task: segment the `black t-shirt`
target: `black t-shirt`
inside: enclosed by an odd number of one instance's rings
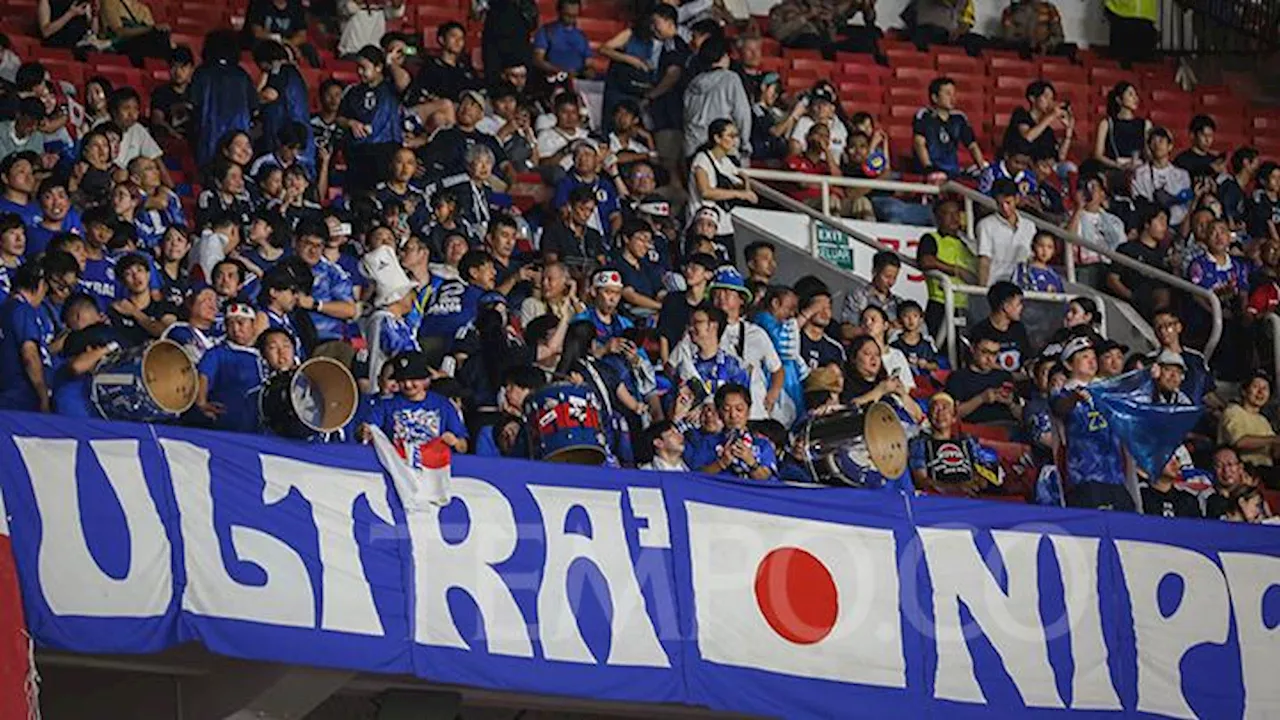
[[[1150,486],[1143,486],[1140,490],[1144,514],[1167,518],[1180,517],[1202,518],[1199,504],[1195,497],[1186,491],[1171,487],[1167,492],[1161,492]]]
[[[1280,225],[1280,202],[1273,201],[1262,189],[1255,191],[1252,200],[1248,205],[1248,211],[1247,230],[1250,236],[1255,239],[1260,239],[1268,237],[1268,221]]]
[[[457,63],[453,65],[446,63],[438,56],[433,56],[426,59],[418,75],[415,89],[420,92],[411,94],[416,95],[423,92],[433,96],[457,101],[463,91],[479,89],[483,86],[482,80],[472,67],[469,59],[464,56],[458,58]]]
[[[1231,507],[1226,496],[1220,493],[1215,493],[1206,498],[1204,517],[1208,519],[1218,519],[1225,515]]]
[[[437,132],[430,143],[419,152],[430,182],[447,176],[466,172],[465,155],[472,146],[479,144],[489,148],[494,156],[494,168],[495,172],[508,159],[502,146],[495,137],[474,129],[466,130],[454,126]]]
[[[109,308],[107,314],[114,328],[121,344],[130,347],[145,344],[155,338],[132,318],[122,315],[113,308]],[[156,321],[166,315],[180,316],[180,308],[163,301],[152,301],[143,312],[145,316]]]
[[[246,27],[255,26],[261,27],[270,33],[274,33],[286,38],[299,31],[305,31],[307,27],[305,13],[300,0],[288,0],[284,8],[279,8],[270,0],[254,0],[250,4],[246,13],[245,22]]]
[[[176,91],[171,84],[167,83],[156,88],[151,95],[151,110],[162,112],[166,120],[173,128],[181,133],[185,133],[191,116],[192,104],[191,100],[190,85],[181,92]]]
[[[999,343],[1000,349],[997,359],[997,368],[1012,373],[1021,369],[1024,362],[1032,356],[1032,348],[1027,330],[1022,322],[1014,322],[1004,331],[996,330],[988,318],[975,326],[968,333],[968,338],[990,337]]]
[[[806,363],[811,370],[834,363],[843,367],[846,356],[844,348],[836,341],[824,333],[818,340],[812,340],[806,333],[800,332],[800,353],[802,361]]]
[[[1175,156],[1174,165],[1187,171],[1193,181],[1197,178],[1206,176],[1211,177],[1216,175],[1211,165],[1217,156],[1213,154],[1200,154],[1190,148]]]
[[[558,217],[555,222],[544,229],[541,241],[541,248],[544,253],[555,253],[562,263],[591,264],[597,262],[597,257],[604,253],[603,239],[599,232],[589,227],[585,228],[581,238],[575,235]]]
[[[1157,247],[1153,249],[1140,241],[1135,240],[1123,243],[1117,249],[1118,253],[1134,259],[1143,264],[1156,269],[1167,270],[1164,251]],[[1111,271],[1118,275],[1122,283],[1136,294],[1149,292],[1153,288],[1154,281],[1134,270],[1125,267],[1113,266]]]
[[[1011,374],[1003,370],[995,370],[985,373],[978,373],[967,367],[951,373],[946,384],[946,391],[960,403],[973,399],[988,389],[1013,382]],[[964,418],[964,422],[977,423],[1013,422],[1015,419],[1009,407],[1000,403],[985,403]]]
[[[667,339],[669,346],[673,348],[685,335],[694,306],[689,304],[687,291],[671,292],[664,297],[661,308],[659,312],[657,328],[660,336]]]
[[[1019,107],[1012,114],[1002,142],[1003,148],[1007,150],[1014,141],[1021,138],[1020,126],[1024,125],[1033,128],[1038,124],[1032,116],[1028,108]],[[1040,153],[1053,157],[1057,157],[1058,140],[1052,128],[1045,129],[1035,140],[1030,143],[1033,158]]]
[[[872,380],[866,380],[856,373],[850,372],[845,372],[843,390],[840,397],[842,403],[851,404],[853,400],[872,391],[879,383],[880,379]]]
[[[683,93],[689,79],[688,63],[692,54],[687,42],[677,37],[671,41],[672,45],[661,52],[656,77],[659,83],[671,66],[679,67],[684,75],[671,90],[652,100],[650,110],[654,130],[683,129]]]

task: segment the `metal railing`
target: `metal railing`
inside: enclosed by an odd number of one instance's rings
[[[1160,48],[1164,54],[1199,55],[1265,55],[1267,51],[1280,47],[1280,0],[1178,0],[1160,4],[1157,26]]]
[[[1274,374],[1272,377],[1273,386],[1280,381],[1280,316],[1275,313],[1270,313],[1265,317],[1265,321],[1269,326],[1272,337],[1272,344],[1274,369]]]
[[[1112,263],[1127,268],[1170,287],[1207,301],[1212,315],[1212,326],[1203,353],[1207,361],[1211,359],[1221,339],[1223,324],[1223,311],[1221,301],[1214,292],[1167,272],[1150,266],[1072,233],[1054,224],[1027,214],[1020,213],[1039,229],[1061,240],[1067,245],[1065,255],[1067,278],[1075,283],[1074,253],[1070,246],[1077,246],[1091,251],[1106,258]],[[995,211],[996,207],[994,200],[972,189],[950,180],[943,185],[944,190],[958,194],[976,204]]]
[[[835,187],[861,188],[935,195],[946,193],[958,195],[963,200],[969,236],[973,237],[975,208],[979,206],[995,211],[996,205],[992,198],[954,181],[945,182],[941,187],[929,184],[838,177],[753,168],[743,168],[741,174],[754,181],[765,180],[803,185],[817,185],[821,191],[821,213],[760,182],[752,182],[752,187],[760,196],[762,188],[768,190],[763,195],[774,202],[823,221],[865,244],[878,249],[889,249],[876,240],[841,223],[837,226],[830,214],[830,188]],[[1203,352],[1207,361],[1216,350],[1222,336],[1223,314],[1221,302],[1213,292],[1167,272],[1152,267],[1068,231],[1052,223],[1025,213],[1019,213],[1037,228],[1063,241],[1065,245],[1065,270],[1068,281],[1075,283],[1074,246],[1090,250],[1114,263],[1171,287],[1206,300],[1212,314],[1212,327]],[[1087,293],[1100,296],[1096,289],[1088,288]],[[947,324],[955,322],[949,312]],[[811,254],[814,249],[811,233]],[[931,278],[942,274],[929,273]]]

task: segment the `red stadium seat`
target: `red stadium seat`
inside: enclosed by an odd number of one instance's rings
[[[1063,83],[1080,84],[1089,84],[1089,77],[1084,69],[1078,66],[1044,63],[1041,69],[1041,77],[1051,82],[1056,86]]]
[[[1104,86],[1109,89],[1119,83],[1125,81],[1136,84],[1137,79],[1132,72],[1119,69],[1115,69],[1106,67],[1093,67],[1089,72],[1089,83],[1096,86]]]
[[[983,60],[965,55],[942,54],[937,56],[937,67],[940,74],[951,75],[959,74],[966,75],[980,75],[985,73],[985,65]]]
[[[931,77],[937,73],[932,71],[936,70],[935,60],[933,56],[920,52],[913,47],[906,49],[895,49],[885,46],[884,51],[891,66],[896,70],[907,68],[929,69]]]
[[[1000,425],[988,424],[983,424],[961,423],[960,426],[961,431],[984,441],[995,441],[999,442],[1010,443],[1012,438],[1012,432],[1008,427]]]
[[[784,75],[791,65],[788,60],[778,57],[765,56],[761,58],[761,67],[768,71],[776,72]]]
[[[821,51],[814,49],[801,49],[782,47],[782,57],[794,60],[805,60],[820,61],[824,60]]]

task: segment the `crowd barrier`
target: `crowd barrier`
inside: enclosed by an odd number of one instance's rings
[[[444,507],[404,505],[369,447],[310,445],[264,437],[9,413],[0,415],[0,481],[28,625],[39,646],[83,653],[151,653],[191,640],[229,657],[417,676],[436,681],[510,691],[635,702],[678,703],[777,717],[988,717],[1076,715],[1257,718],[1280,715],[1280,534],[1276,529],[865,491],[745,483],[685,473],[661,474],[457,456],[452,468],[452,502]]]

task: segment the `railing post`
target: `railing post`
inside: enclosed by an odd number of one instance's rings
[[[809,252],[811,257],[818,257],[818,239],[819,221],[810,217],[808,225],[809,229]]]
[[[1272,313],[1266,316],[1267,323],[1270,325],[1270,329],[1272,336],[1274,371],[1272,378],[1272,384],[1274,385],[1280,377],[1280,315]]]
[[[1075,283],[1076,279],[1075,254],[1075,247],[1069,243],[1063,242],[1065,270],[1068,282]]]
[[[1216,294],[1210,294],[1209,298],[1211,306],[1212,318],[1212,324],[1210,336],[1205,346],[1204,353],[1204,357],[1207,364],[1211,360],[1221,339],[1223,327],[1223,313],[1221,301]]]
[[[964,198],[964,207],[967,237],[971,240],[975,240],[974,234],[975,232],[975,222],[974,213],[975,207],[972,198],[966,195]]]
[[[831,187],[829,182],[827,176],[823,176],[821,182],[821,208],[824,216],[831,217],[831,200],[830,193]]]

